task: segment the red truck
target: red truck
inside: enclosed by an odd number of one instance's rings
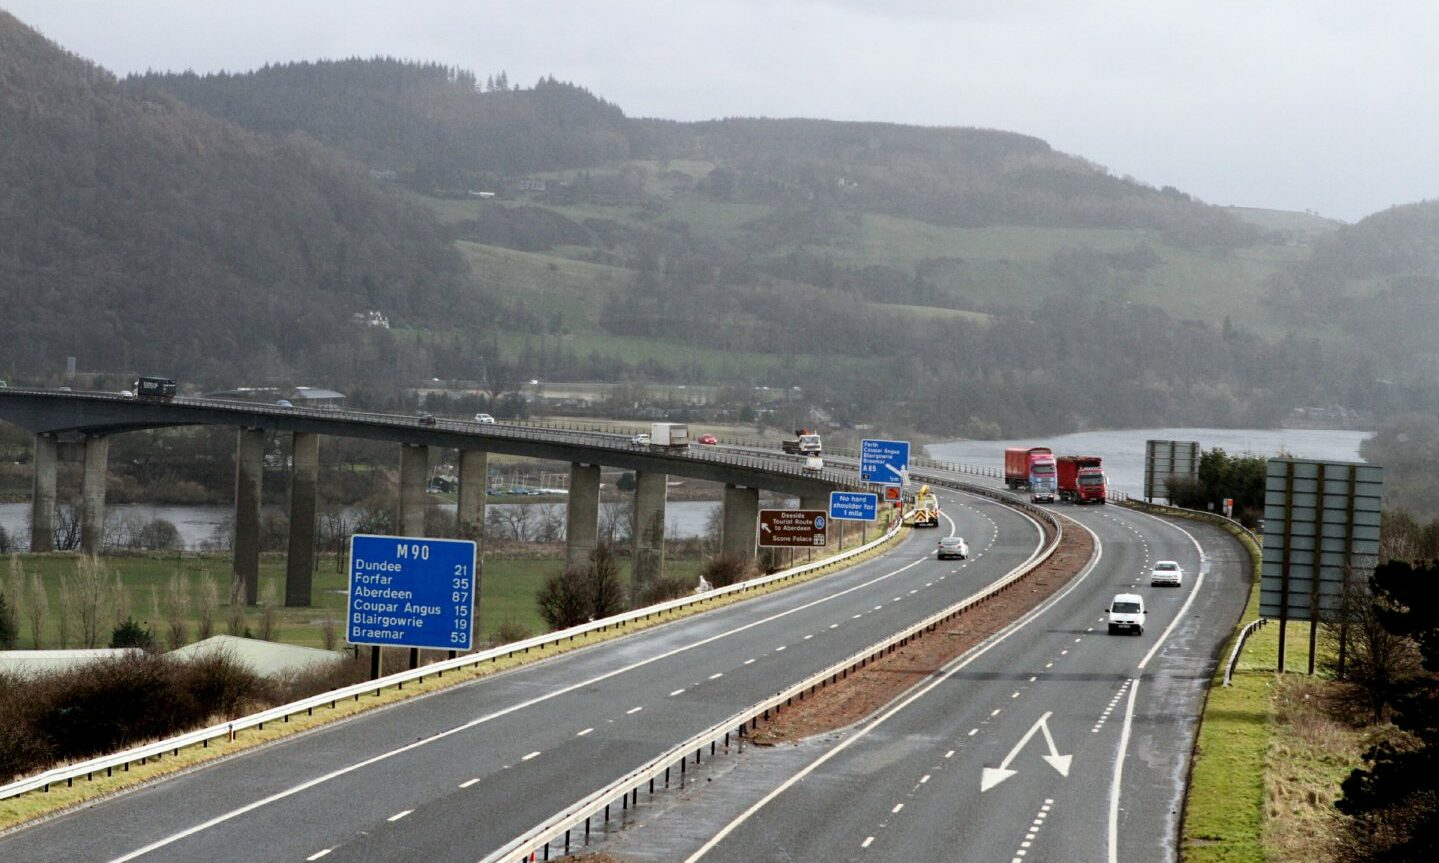
[[[1071,501],[1077,504],[1092,503],[1105,504],[1107,497],[1107,480],[1102,469],[1102,458],[1098,456],[1061,456],[1056,459],[1059,496],[1062,501]]]
[[[1055,470],[1052,450],[1048,447],[1034,447],[1030,448],[1006,448],[1005,453],[1005,485],[1012,490],[1031,490],[1035,499],[1046,498],[1053,501],[1055,486]]]

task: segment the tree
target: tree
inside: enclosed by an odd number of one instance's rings
[[[620,580],[619,567],[614,555],[612,546],[607,543],[600,543],[590,555],[591,563],[589,585],[590,613],[591,619],[599,619],[626,611],[625,592]]]
[[[1434,781],[1439,772],[1439,564],[1431,562],[1416,566],[1397,560],[1377,567],[1371,581],[1377,617],[1387,631],[1412,640],[1417,645],[1424,671],[1395,686],[1389,700],[1394,732],[1369,748],[1363,756],[1368,767],[1355,769],[1342,785],[1343,796],[1335,805],[1348,821],[1341,857],[1348,860],[1403,861],[1439,858],[1439,788]]]
[[[128,618],[113,630],[110,648],[137,648],[147,651],[154,649],[154,638],[149,628],[142,626],[132,618]]]
[[[14,648],[18,638],[18,625],[13,612],[3,593],[0,593],[0,649],[10,650]]]
[[[536,596],[540,614],[552,630],[560,630],[586,622],[591,606],[589,595],[590,572],[586,566],[571,566],[548,578]]]

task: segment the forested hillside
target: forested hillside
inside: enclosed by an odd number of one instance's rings
[[[0,323],[4,370],[54,369],[59,356],[78,353],[90,367],[176,369],[208,384],[293,380],[378,391],[425,377],[691,383],[725,386],[737,405],[754,386],[803,393],[785,402],[786,413],[855,421],[882,420],[937,434],[1000,435],[1102,426],[1273,424],[1293,406],[1339,404],[1374,413],[1439,403],[1439,388],[1415,376],[1394,376],[1386,344],[1418,344],[1433,296],[1421,277],[1430,232],[1402,211],[1345,229],[1259,210],[1240,217],[1171,188],[1155,189],[1011,131],[800,120],[729,119],[696,124],[632,118],[582,87],[544,77],[533,88],[438,65],[382,58],[278,65],[239,75],[148,74],[119,82],[5,18],[0,43],[0,131],[11,156],[2,163],[6,213],[35,213],[0,250],[3,301],[22,312]],[[389,314],[394,330],[356,329],[349,316],[370,308]],[[1413,300],[1378,311],[1356,301],[1378,293]]]
[[[106,71],[63,51],[0,11],[0,257],[0,367],[8,375],[57,373],[72,354],[85,370],[152,370],[215,382],[240,381],[304,370],[349,381],[387,374],[404,347],[381,335],[356,333],[351,314],[378,307],[409,324],[478,319],[482,307],[468,287],[468,273],[445,232],[429,212],[403,203],[311,139],[254,134],[199,111],[168,95],[121,85]]]

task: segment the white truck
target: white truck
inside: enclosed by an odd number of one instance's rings
[[[649,445],[653,447],[687,448],[690,443],[688,425],[683,423],[654,422],[651,426]]]

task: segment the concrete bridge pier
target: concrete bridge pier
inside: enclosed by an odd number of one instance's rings
[[[758,527],[759,489],[727,484],[724,491],[721,548],[723,555],[747,562],[755,560]]]
[[[648,588],[663,576],[667,474],[637,471],[635,475],[634,508],[634,522],[632,526],[632,573],[631,598],[633,606],[638,606],[640,598]]]
[[[566,567],[588,566],[590,556],[598,543],[598,531],[600,476],[600,466],[572,463],[567,506],[566,535]]]
[[[477,545],[477,556],[481,552],[484,530],[488,466],[488,452],[481,450],[471,450],[461,449],[458,453],[459,487],[457,510],[457,538],[475,541]]]
[[[265,433],[263,429],[239,428],[237,436],[235,510],[235,527],[232,576],[232,597],[237,597],[242,591],[245,604],[254,606],[258,601],[259,539]]]
[[[397,524],[398,532],[403,536],[419,537],[425,535],[425,516],[426,492],[429,479],[429,447],[403,444],[400,451],[399,502]]]
[[[292,435],[292,460],[289,519],[289,533],[286,562],[285,607],[306,607],[312,605],[312,589],[316,533],[316,503],[319,463],[319,434],[295,431]]]
[[[81,506],[81,552],[91,556],[100,554],[104,538],[106,482],[107,476],[109,438],[87,434],[84,443]]]
[[[475,601],[474,626],[478,626],[480,615],[480,593],[483,573],[484,551],[484,533],[488,467],[488,452],[481,450],[463,450],[458,451],[459,488],[456,530],[458,539],[475,541],[476,551],[472,588]]]
[[[54,551],[54,519],[56,500],[58,449],[57,439],[52,435],[42,433],[35,436],[34,451],[34,469],[32,498],[30,552],[37,553]]]

